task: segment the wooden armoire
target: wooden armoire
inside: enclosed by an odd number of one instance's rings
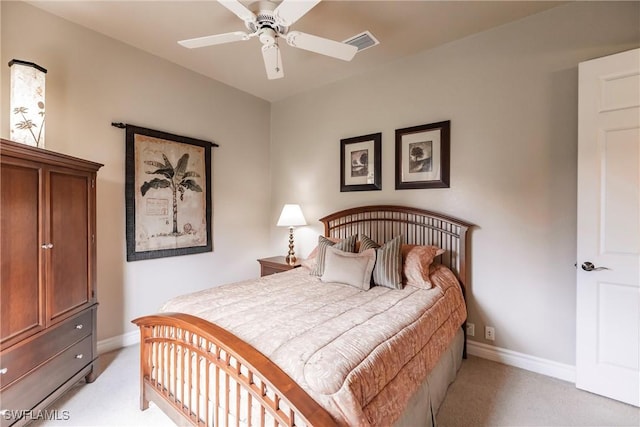
[[[96,287],[96,174],[100,164],[5,140],[0,140],[0,238],[1,242],[0,331],[0,420],[1,426],[22,425],[41,415],[44,409],[69,388],[82,379],[92,382],[97,374],[96,321],[97,304]],[[73,414],[53,414],[63,416]]]

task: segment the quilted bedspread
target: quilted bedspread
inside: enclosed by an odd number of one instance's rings
[[[257,349],[278,365],[335,418],[352,426],[388,426],[398,419],[412,394],[424,380],[452,339],[466,317],[466,310],[459,284],[451,271],[439,265],[431,267],[432,290],[408,286],[401,291],[376,286],[364,291],[343,284],[322,282],[304,267],[261,278],[217,287],[175,298],[163,305],[162,312],[184,312],[203,318],[232,332]]]

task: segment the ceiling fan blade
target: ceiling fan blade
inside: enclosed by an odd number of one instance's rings
[[[278,23],[285,26],[290,26],[298,20],[319,3],[322,0],[283,0],[274,11],[274,15]]]
[[[292,31],[287,34],[286,39],[287,43],[294,47],[310,51],[339,59],[347,61],[352,60],[358,50],[356,46],[351,45],[312,35],[296,31]]]
[[[184,47],[189,48],[197,48],[220,44],[239,41],[247,40],[251,37],[247,33],[240,31],[226,33],[215,35],[213,35],[190,39],[179,41],[178,43]]]
[[[282,65],[282,61],[278,45],[276,44],[270,44],[268,45],[263,45],[262,50],[263,58],[268,79],[272,80],[275,79],[283,78],[284,76]]]
[[[240,18],[241,19],[246,22],[256,22],[256,15],[241,3],[237,0],[218,0],[218,2]]]

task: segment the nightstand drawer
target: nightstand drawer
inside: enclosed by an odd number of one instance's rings
[[[262,266],[261,269],[261,277],[267,276],[273,274],[279,273],[287,270],[284,270],[276,268],[269,266]]]
[[[300,267],[300,261],[297,261],[292,265],[286,262],[285,257],[281,256],[259,259],[257,260],[260,264],[261,271],[261,277],[290,270],[294,268]]]

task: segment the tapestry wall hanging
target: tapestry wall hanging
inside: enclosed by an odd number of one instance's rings
[[[127,261],[132,261],[199,253],[212,251],[212,228],[211,224],[212,210],[211,185],[211,147],[218,145],[211,142],[135,126],[114,124],[114,126],[126,128],[126,178],[125,182]]]

